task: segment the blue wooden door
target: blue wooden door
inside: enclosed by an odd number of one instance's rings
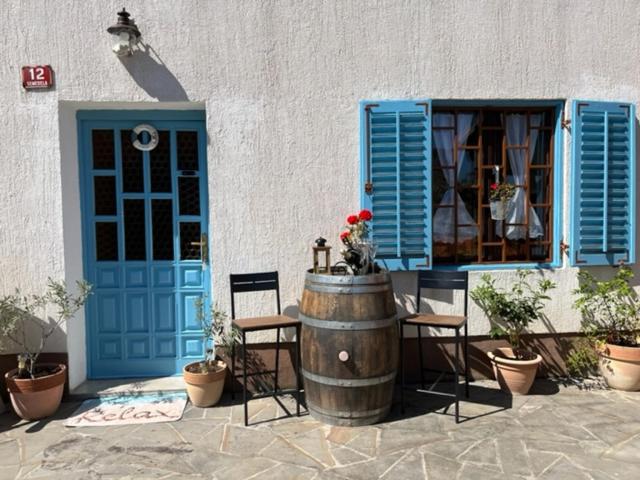
[[[210,293],[210,276],[208,272],[208,213],[206,159],[206,135],[203,112],[135,111],[95,111],[78,113],[85,277],[95,288],[86,308],[87,325],[88,373],[90,378],[136,377],[179,374],[185,364],[203,357],[203,342],[194,306],[194,300]],[[143,123],[153,128],[136,135],[135,129]],[[148,152],[154,135],[157,131],[157,146]]]

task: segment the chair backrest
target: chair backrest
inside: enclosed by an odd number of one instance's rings
[[[252,292],[274,290],[276,291],[277,313],[281,314],[278,271],[272,272],[251,273],[243,274],[230,274],[231,304],[231,318],[235,320],[235,294],[243,292]]]
[[[468,272],[464,271],[460,272],[436,271],[432,270],[419,270],[417,284],[417,311],[419,312],[421,300],[421,290],[425,288],[447,290],[464,290],[464,315],[467,316],[468,290]]]

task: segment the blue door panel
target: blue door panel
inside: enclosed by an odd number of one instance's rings
[[[150,333],[147,303],[148,301],[146,293],[140,292],[135,293],[125,293],[125,304],[126,306],[125,315],[127,326],[126,333]]]
[[[175,332],[176,328],[175,317],[175,295],[171,292],[161,292],[157,293],[153,292],[153,308],[152,313],[155,323],[155,332]]]
[[[165,337],[156,336],[155,343],[155,356],[162,358],[176,358],[177,356],[176,340],[175,336]]]
[[[180,271],[181,273],[181,287],[188,288],[203,288],[203,277],[204,277],[202,268],[196,266],[194,267],[182,267]]]
[[[189,358],[201,358],[204,354],[203,344],[200,338],[194,337],[189,337],[185,336],[183,339],[183,349],[182,347],[183,356]]]
[[[200,325],[196,313],[196,307],[195,303],[201,295],[196,292],[191,293],[181,293],[181,305],[182,331],[187,333],[198,332],[200,329]]]
[[[170,266],[156,266],[152,267],[153,277],[153,287],[174,287],[175,283],[174,278],[174,268]]]
[[[97,312],[97,318],[98,333],[112,334],[117,333],[121,333],[120,296],[118,293],[97,292],[96,294]]]
[[[205,349],[194,304],[195,299],[211,294],[208,258],[202,259],[199,242],[208,236],[208,209],[206,163],[206,135],[203,112],[139,111],[89,111],[77,113],[82,201],[84,262],[85,276],[95,287],[86,309],[89,378],[137,377],[179,374],[185,364],[203,357]],[[152,151],[140,151],[133,146],[132,129],[142,123],[152,125],[159,133],[160,143]],[[149,140],[143,133],[142,142]]]

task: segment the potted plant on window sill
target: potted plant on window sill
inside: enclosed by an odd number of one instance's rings
[[[64,282],[49,280],[46,292],[41,295],[23,295],[17,290],[15,294],[0,298],[0,338],[9,340],[23,351],[18,356],[18,367],[5,374],[5,380],[10,396],[11,403],[17,415],[26,420],[35,420],[47,417],[56,412],[60,404],[66,379],[66,366],[62,364],[39,363],[38,360],[50,337],[64,324],[73,317],[84,304],[91,290],[91,286],[85,281],[77,282],[78,293],[74,295],[68,291]],[[39,333],[37,340],[32,337],[33,330]],[[56,313],[48,315],[51,306]],[[43,319],[38,318],[44,313]]]
[[[511,207],[511,200],[515,193],[515,186],[508,183],[494,183],[490,185],[489,197],[491,218],[494,220],[505,220]]]
[[[527,277],[533,272],[518,270],[517,279],[509,291],[496,288],[494,280],[487,274],[482,275],[480,284],[469,293],[471,297],[487,316],[492,325],[490,332],[491,338],[501,338],[506,336],[511,346],[506,348],[498,348],[487,354],[491,361],[496,379],[504,393],[523,395],[528,393],[534,381],[539,363],[543,360],[540,355],[522,348],[521,336],[531,322],[542,318],[545,301],[550,300],[546,293],[555,287],[554,283],[547,279],[542,279],[534,286],[530,284]]]
[[[216,348],[228,356],[233,344],[238,342],[239,334],[233,327],[229,326],[229,333],[226,332],[227,328],[226,321],[228,316],[214,304],[208,313],[205,307],[205,301],[202,297],[195,301],[196,316],[202,330],[205,353],[205,358],[201,361],[190,363],[183,368],[183,375],[186,385],[188,395],[192,403],[198,407],[209,407],[218,403],[223,392],[227,369],[227,364],[216,355]]]
[[[629,267],[621,265],[617,270],[613,278],[606,280],[598,280],[588,271],[581,270],[578,274],[580,285],[574,292],[577,297],[574,306],[582,313],[582,329],[597,352],[599,370],[610,388],[631,391],[640,390],[640,301],[630,282],[634,275]]]

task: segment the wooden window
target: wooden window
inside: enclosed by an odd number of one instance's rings
[[[553,226],[553,178],[554,110],[550,108],[483,107],[479,108],[434,108],[432,126],[433,253],[434,264],[447,265],[522,262],[551,262]],[[505,221],[491,220],[489,200],[490,185],[496,181],[511,183],[516,187],[516,193],[510,204],[510,210]],[[496,178],[496,166],[500,169]]]

